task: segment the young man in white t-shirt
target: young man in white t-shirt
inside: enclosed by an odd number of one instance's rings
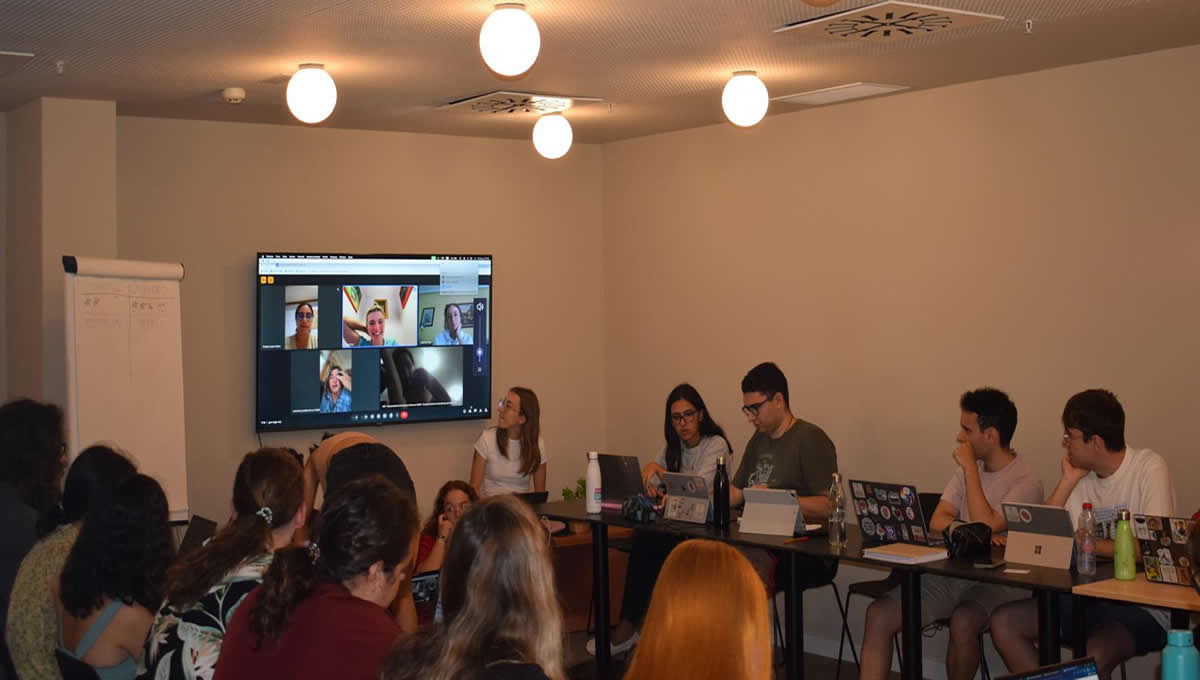
[[[1061,463],[1062,475],[1046,504],[1066,507],[1076,526],[1084,502],[1091,502],[1097,515],[1097,556],[1113,557],[1113,529],[1116,511],[1124,508],[1135,514],[1174,515],[1174,494],[1164,459],[1152,450],[1127,447],[1124,438],[1125,412],[1116,397],[1107,390],[1092,389],[1076,394],[1067,402],[1062,415],[1064,430],[1062,445],[1066,451]],[[1109,680],[1113,669],[1124,661],[1165,647],[1168,617],[1165,611],[1124,604],[1101,602],[1088,606],[1086,653],[1096,659],[1101,680]],[[993,640],[1011,672],[1020,674],[1038,667],[1036,605],[1033,600],[1024,600],[999,607],[990,618]],[[1069,639],[1071,596],[1064,596],[1060,602],[1060,629],[1063,639]]]
[[[1017,423],[1017,408],[1003,391],[987,387],[962,394],[960,401],[960,426],[956,440],[958,445],[951,455],[956,467],[929,522],[930,532],[941,532],[955,520],[984,522],[997,534],[1008,529],[1001,507],[1002,502],[1041,503],[1043,495],[1042,485],[1031,469],[1010,446]],[[979,635],[987,629],[991,610],[1000,604],[1021,598],[1023,591],[966,580],[926,575],[923,579],[922,608],[926,621],[949,618],[950,638],[946,659],[947,675],[950,680],[968,680],[975,677],[981,658]],[[871,603],[867,611],[860,671],[860,680],[881,680],[889,675],[892,661],[892,638],[901,629],[901,605],[898,593],[894,592]]]

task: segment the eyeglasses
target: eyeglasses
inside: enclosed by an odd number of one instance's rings
[[[472,507],[472,504],[469,500],[458,504],[447,502],[443,505],[443,512],[448,513],[463,513]]]
[[[311,312],[298,312],[294,315],[297,319],[301,319],[310,320],[314,318],[314,314]]]
[[[774,392],[772,394],[760,402],[743,406],[741,410],[745,415],[757,417],[760,409],[774,397]]]
[[[517,410],[517,408],[510,403],[505,400],[501,400],[497,405],[498,411],[513,410]]]
[[[672,413],[670,417],[672,422],[676,424],[680,424],[691,421],[697,417],[698,413],[695,409],[689,409],[681,413]]]
[[[1070,441],[1076,438],[1069,432],[1064,432],[1063,437],[1063,445],[1069,445]],[[1085,436],[1082,434],[1078,438],[1084,441]]]

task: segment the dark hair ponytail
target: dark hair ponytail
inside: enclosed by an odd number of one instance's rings
[[[312,594],[320,583],[342,583],[367,572],[374,562],[382,562],[384,570],[391,570],[407,558],[418,529],[418,516],[413,500],[393,484],[378,474],[344,484],[327,497],[314,531],[314,547],[277,550],[260,588],[257,601],[250,615],[250,629],[256,640],[256,646],[278,638],[287,627],[288,620],[297,605]]]
[[[167,601],[177,607],[196,602],[229,571],[247,559],[262,554],[270,549],[273,531],[284,526],[294,518],[303,500],[303,471],[288,449],[264,448],[244,456],[236,474],[233,491],[233,507],[237,516],[224,527],[202,548],[182,558],[171,567],[167,575]]]
[[[671,415],[671,406],[675,401],[684,400],[690,403],[699,413],[698,431],[701,437],[718,436],[725,440],[727,447],[733,451],[723,430],[712,418],[697,389],[687,383],[682,383],[674,388],[669,394],[666,400],[664,422],[664,434],[666,442],[666,453],[667,471],[676,473],[680,471],[682,460],[682,443],[673,426]]]

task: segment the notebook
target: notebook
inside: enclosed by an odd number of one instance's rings
[[[667,519],[702,524],[706,522],[710,513],[711,500],[709,494],[707,481],[701,476],[667,472],[662,475],[667,494],[667,498],[662,515]]]
[[[1029,672],[1004,676],[996,680],[1099,680],[1098,671],[1094,661],[1090,656],[1060,664],[1040,668]]]
[[[1008,532],[1004,558],[1007,562],[1061,569],[1070,569],[1074,543],[1074,535],[1068,511],[1061,507],[1035,504],[1001,503],[1008,525]]]
[[[909,543],[892,543],[863,549],[863,556],[872,559],[903,564],[916,564],[947,559],[947,550],[944,548],[916,545]]]
[[[916,487],[911,485],[850,480],[851,502],[863,536],[864,544],[895,543],[910,543],[918,545],[939,545],[944,542],[941,536],[929,533],[927,520],[923,512]]]
[[[606,510],[620,510],[624,500],[630,496],[635,496],[641,494],[643,490],[640,465],[637,457],[606,454],[598,454],[598,460],[601,473],[601,486],[602,508]]]
[[[1133,515],[1132,528],[1139,545],[1147,581],[1188,586],[1196,569],[1188,554],[1187,542],[1196,522],[1191,519],[1148,515]]]

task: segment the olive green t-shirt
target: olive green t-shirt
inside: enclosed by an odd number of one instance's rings
[[[826,494],[831,486],[833,473],[837,471],[836,449],[832,441],[820,427],[797,418],[795,423],[779,439],[771,439],[766,433],[756,432],[750,440],[731,484],[742,489],[761,485],[773,489],[794,489],[798,496],[816,496]]]

